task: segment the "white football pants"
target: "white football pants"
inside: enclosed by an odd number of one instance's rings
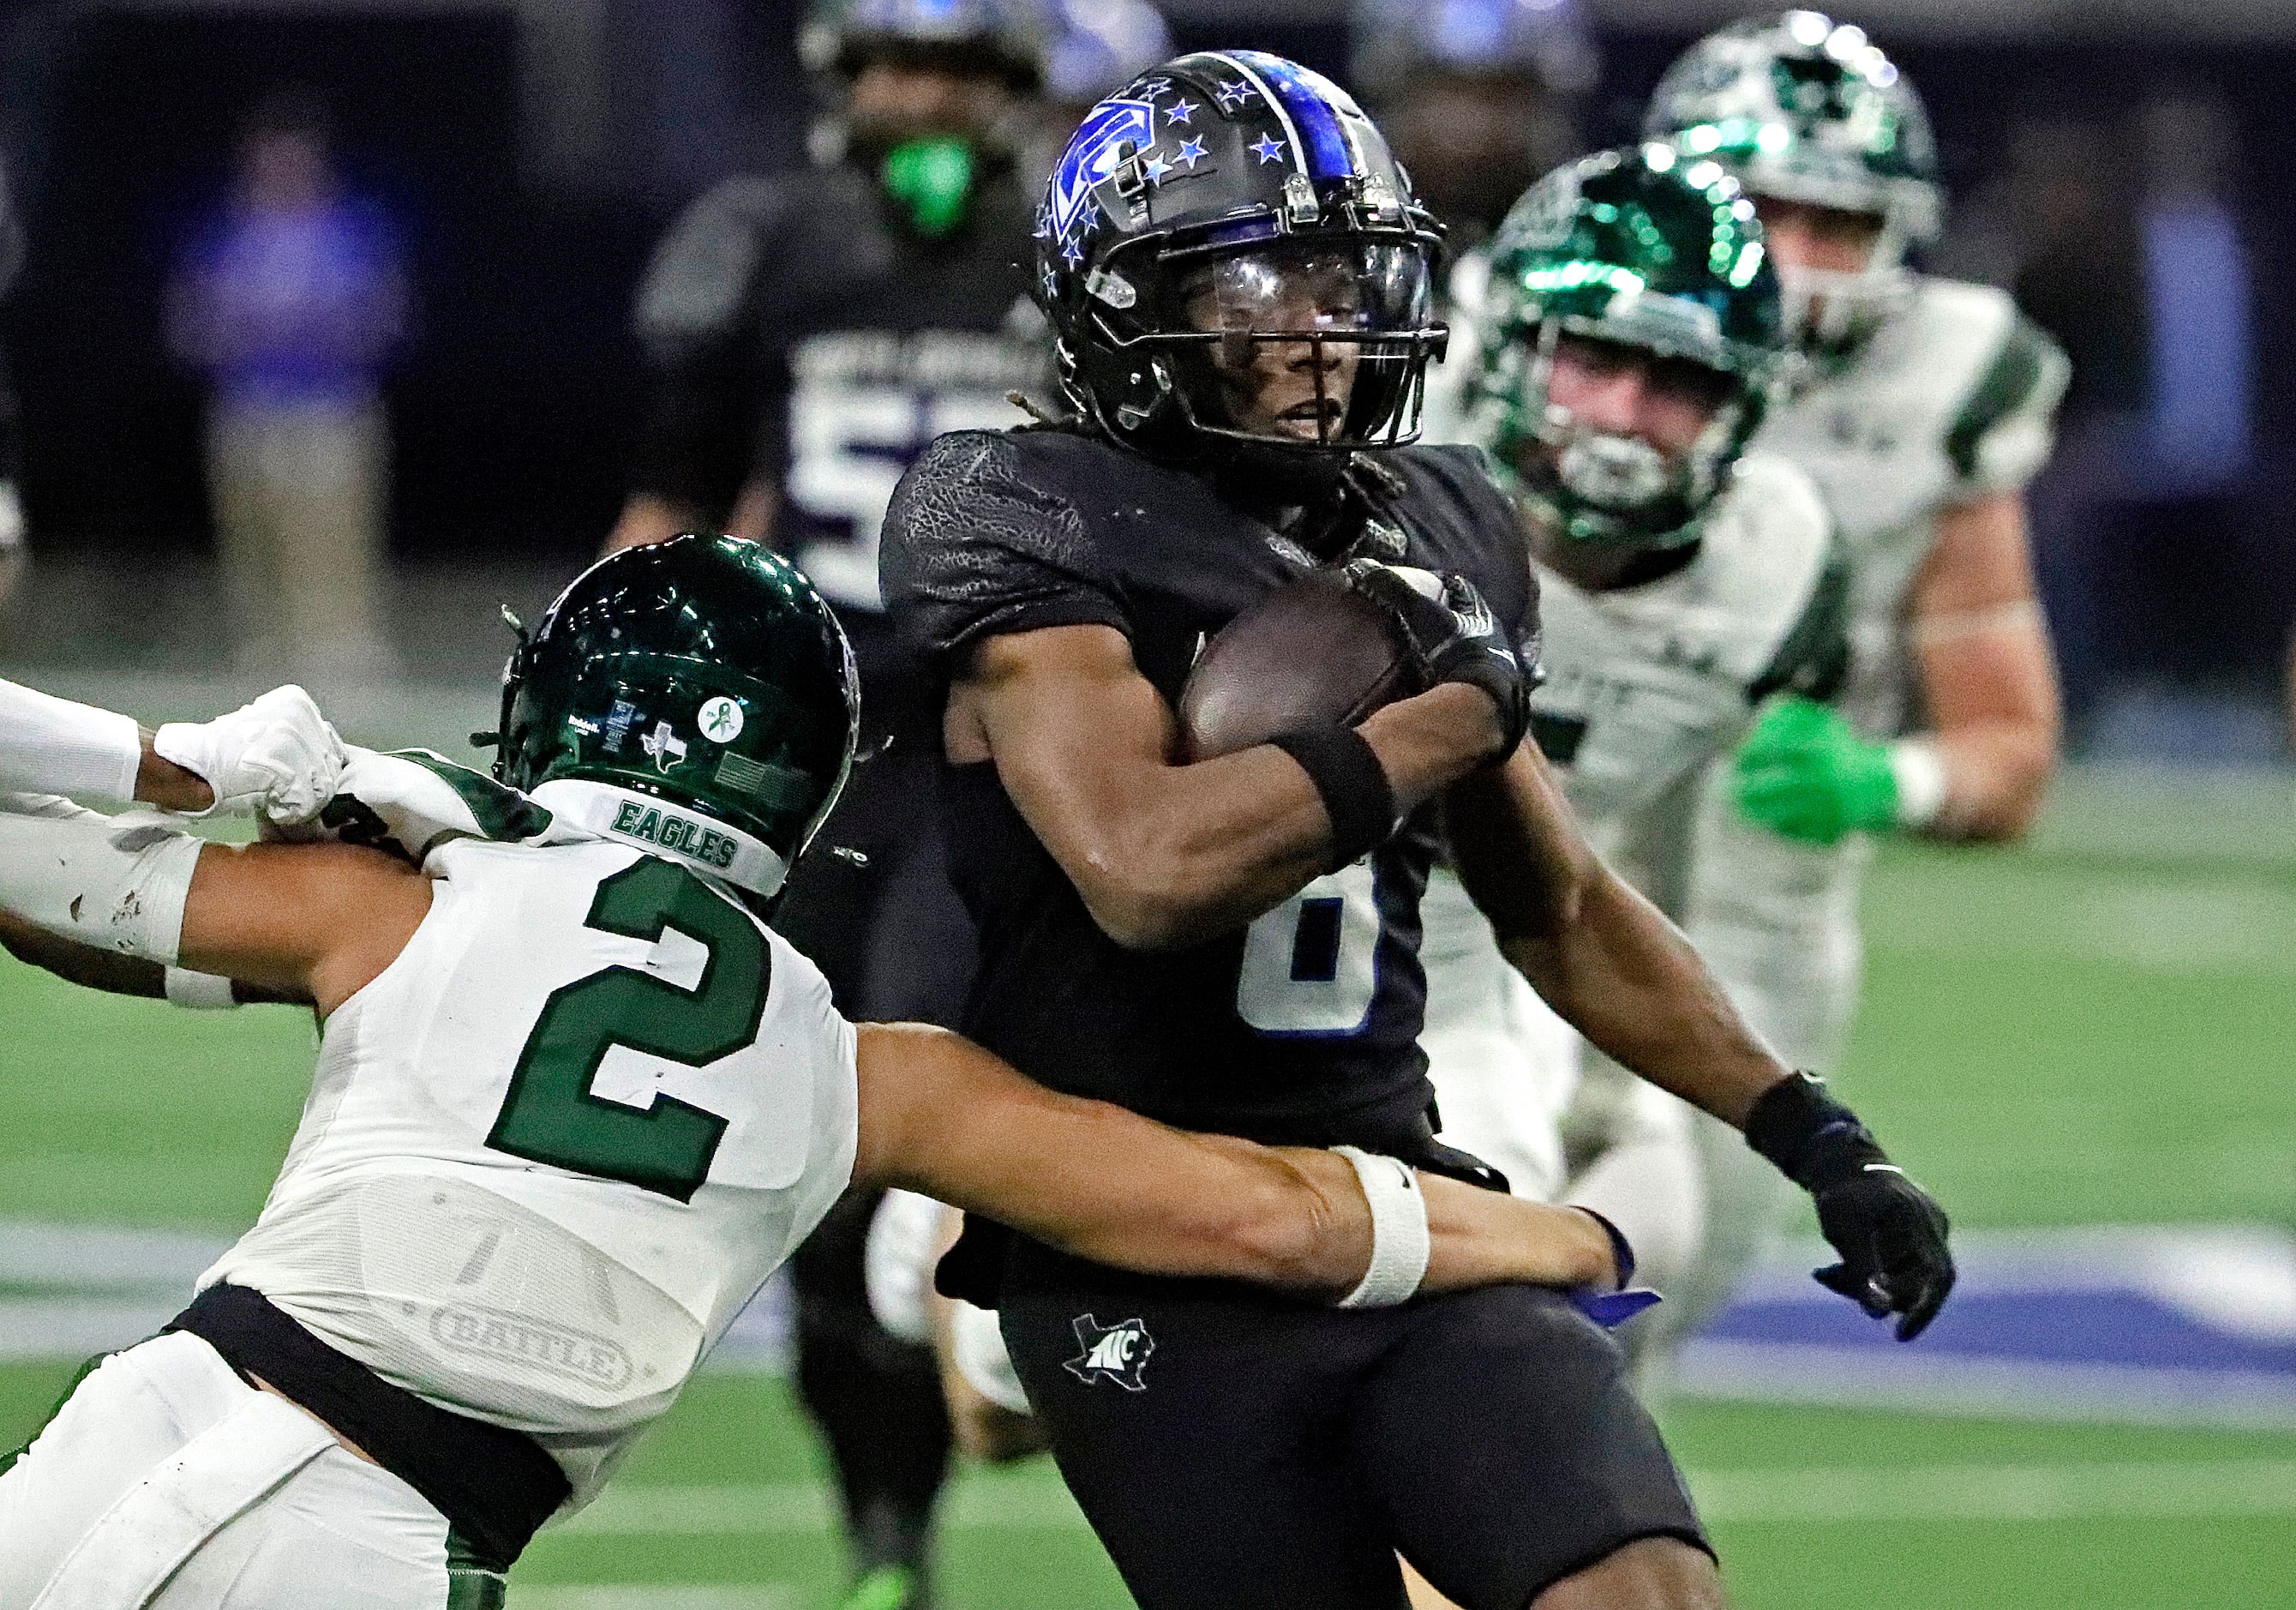
[[[1422,908],[1422,958],[1427,977],[1427,1021],[1421,1039],[1442,1120],[1441,1138],[1502,1169],[1518,1196],[1589,1206],[1618,1224],[1636,1251],[1638,1280],[1670,1295],[1697,1255],[1703,1201],[1688,1107],[1621,1070],[1603,1079],[1602,1059],[1593,1057],[1595,1085],[1582,1084],[1583,1044],[1575,1031],[1546,1006],[1499,951],[1489,925],[1450,871],[1434,871]],[[1590,1106],[1599,1162],[1577,1178],[1566,1179],[1563,1121],[1580,1105]]]
[[[1746,1021],[1789,1065],[1831,1077],[1840,1067],[1858,997],[1862,962],[1857,902],[1874,846],[1861,834],[1830,848],[1803,844],[1745,820],[1729,797],[1727,765],[1716,767],[1700,806],[1685,932]],[[1664,1357],[1722,1306],[1794,1213],[1800,1194],[1729,1126],[1693,1112],[1693,1141],[1704,1183],[1702,1251],[1679,1286],[1649,1318],[1641,1343],[1646,1356]]]
[[[174,1333],[112,1356],[82,1383],[20,1462],[0,1478],[0,1605],[10,1610],[445,1610],[449,1603],[447,1520],[402,1480],[345,1450],[316,1420],[281,1398],[250,1388],[203,1340]]]
[[[949,1217],[956,1212],[936,1200],[898,1188],[887,1191],[872,1220],[865,1249],[865,1287],[874,1318],[890,1334],[907,1342],[925,1344],[935,1341],[930,1310],[934,1277]],[[1003,1339],[996,1313],[952,1299],[949,1310],[948,1358],[973,1390],[1012,1414],[1032,1412]]]
[[[1421,907],[1421,960],[1426,977],[1425,1020],[1419,1043],[1430,1064],[1445,1143],[1471,1153],[1506,1173],[1513,1195],[1538,1201],[1554,1201],[1563,1188],[1564,1167],[1559,1125],[1578,1080],[1578,1040],[1575,1032],[1546,1006],[1500,952],[1488,921],[1474,905],[1454,872],[1439,867],[1431,873]]]

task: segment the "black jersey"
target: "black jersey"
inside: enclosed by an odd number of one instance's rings
[[[966,224],[947,238],[930,242],[896,226],[879,186],[850,164],[726,181],[689,208],[657,251],[640,293],[636,324],[647,366],[646,399],[633,488],[724,516],[742,483],[762,480],[783,489],[780,539],[825,595],[846,612],[879,610],[876,546],[884,509],[902,471],[938,434],[1017,423],[1007,392],[1039,389],[1048,370],[1048,345],[1029,293],[1031,204],[1010,168],[993,171],[979,186]]]
[[[1396,1144],[1418,1130],[1431,1097],[1418,1041],[1423,1006],[1417,908],[1435,846],[1428,832],[1409,829],[1359,863],[1318,879],[1244,929],[1182,950],[1127,951],[1098,929],[1074,887],[983,764],[944,767],[941,816],[952,875],[980,935],[980,970],[964,1024],[970,1033],[1040,1081],[1184,1125],[1280,1142]],[[886,521],[885,591],[901,633],[946,673],[966,647],[987,637],[1064,624],[1103,623],[1126,634],[1143,674],[1174,702],[1202,642],[1254,601],[1322,560],[1363,553],[1468,576],[1512,631],[1528,643],[1537,628],[1534,584],[1518,520],[1472,448],[1423,448],[1380,454],[1381,472],[1351,474],[1347,513],[1316,554],[1222,498],[1205,477],[1068,431],[1027,431],[944,437],[905,476]]]

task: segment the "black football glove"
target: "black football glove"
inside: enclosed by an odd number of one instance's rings
[[[1349,587],[1382,608],[1395,638],[1414,662],[1422,691],[1449,681],[1482,688],[1498,706],[1503,743],[1493,760],[1497,764],[1512,755],[1528,728],[1529,681],[1519,653],[1478,589],[1467,579],[1358,559],[1343,568]]]
[[[1926,1192],[1895,1166],[1851,1111],[1828,1096],[1822,1080],[1798,1072],[1768,1090],[1756,1103],[1744,1127],[1749,1144],[1812,1195],[1824,1234],[1843,1261],[1813,1274],[1822,1285],[1858,1302],[1874,1318],[1899,1315],[1896,1333],[1899,1342],[1914,1340],[1938,1314],[1956,1282],[1946,1214]]]

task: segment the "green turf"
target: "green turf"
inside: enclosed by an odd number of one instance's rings
[[[2223,1467],[2296,1470],[2296,1436],[1995,1424],[1891,1415],[1686,1405],[1669,1415],[1669,1437],[1703,1495],[1742,1491],[1744,1480],[1790,1490],[1782,1518],[1738,1512],[1713,1528],[1741,1610],[1818,1610],[1883,1603],[1905,1610],[2021,1610],[2112,1605],[2117,1610],[2259,1610],[2296,1581],[2296,1502],[2270,1506],[2263,1515],[2221,1514],[2116,1511],[2110,1497],[2065,1518],[1989,1518],[1990,1481],[2006,1482],[2012,1502],[2035,1482],[2137,1468],[2199,1480]],[[554,1530],[537,1541],[512,1579],[521,1589],[615,1584],[776,1585],[792,1607],[830,1604],[841,1578],[840,1553],[821,1500],[791,1510],[789,1494],[818,1482],[816,1459],[782,1384],[761,1376],[705,1376],[635,1455],[596,1517],[614,1524]],[[944,1548],[948,1610],[1117,1610],[1129,1602],[1104,1557],[1041,1462],[1013,1475],[969,1474],[960,1483]],[[1793,1491],[1824,1494],[1843,1473],[1887,1492],[1940,1469],[1983,1484],[1956,1514],[1913,1519],[1811,1520],[1792,1503]],[[46,1409],[70,1374],[59,1367],[0,1368],[0,1444],[11,1443]],[[659,1532],[626,1525],[635,1500],[671,1517]],[[699,1491],[709,1512],[697,1523],[690,1499]]]
[[[2296,891],[2281,782],[2220,808],[2208,790],[2152,789],[2132,816],[2077,786],[2035,850],[2006,855],[1891,848],[1868,885],[1868,994],[1843,1083],[1896,1150],[1936,1187],[1963,1226],[2295,1219]],[[1683,1404],[1669,1418],[1678,1451],[1704,1483],[1739,1603],[1751,1610],[1845,1606],[2233,1610],[2296,1601],[2296,1437],[1986,1423],[1809,1409]],[[0,1216],[232,1228],[253,1215],[293,1127],[309,1069],[308,1021],[283,1010],[205,1015],[80,996],[0,957]],[[520,1583],[777,1583],[781,1610],[827,1604],[840,1569],[812,1449],[776,1384],[710,1376],[645,1446],[594,1523],[541,1540],[518,1574]],[[946,1542],[949,1610],[1084,1610],[1125,1603],[1108,1565],[1043,1470],[965,1490]],[[34,1425],[70,1373],[67,1362],[0,1368],[0,1450]],[[645,1532],[648,1494],[708,1516],[717,1531]],[[1878,1514],[1899,1483],[1925,1519]]]

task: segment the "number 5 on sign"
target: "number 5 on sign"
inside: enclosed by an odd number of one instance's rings
[[[1368,858],[1316,880],[1254,922],[1247,932],[1237,993],[1237,1014],[1248,1025],[1270,1035],[1348,1036],[1363,1031],[1376,992],[1376,954],[1381,924],[1374,896],[1374,873]]]

